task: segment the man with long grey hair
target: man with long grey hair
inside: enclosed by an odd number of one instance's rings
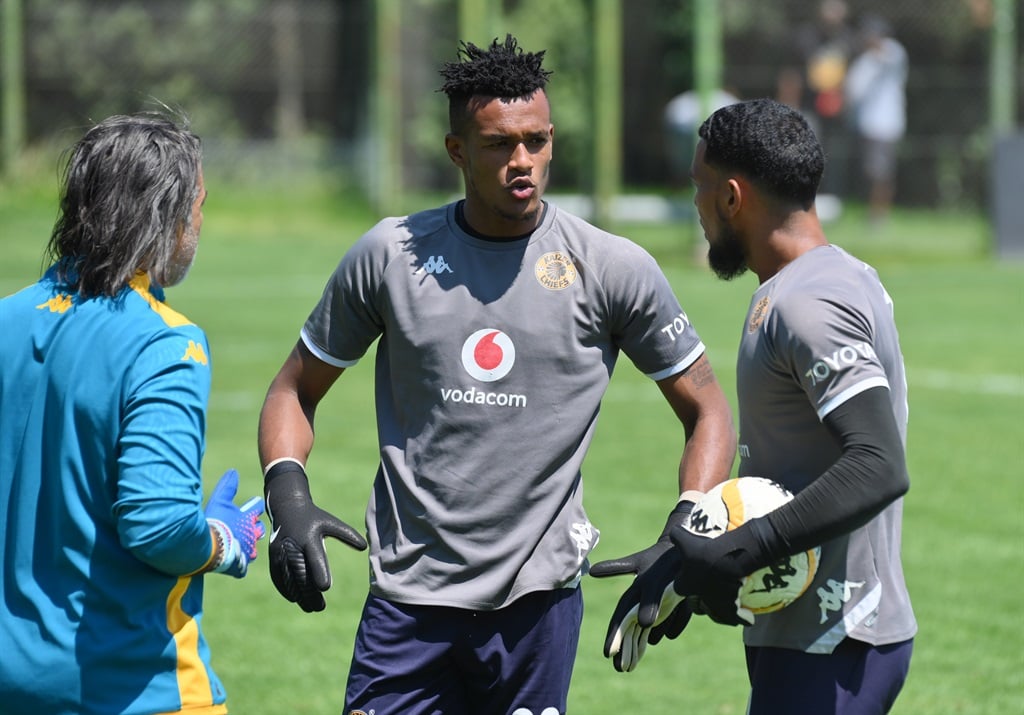
[[[184,711],[204,715],[226,714],[224,688],[210,666],[209,648],[201,630],[204,572],[244,576],[263,531],[261,498],[236,507],[239,473],[228,469],[203,508],[201,471],[210,380],[209,346],[204,331],[167,305],[163,288],[183,281],[196,254],[205,197],[200,139],[180,120],[157,114],[112,117],[91,128],[68,154],[58,217],[46,250],[53,263],[39,281],[0,302],[0,523],[0,630],[4,635],[4,654],[0,661],[0,700],[7,715],[60,713],[136,715]]]

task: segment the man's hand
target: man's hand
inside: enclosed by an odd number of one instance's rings
[[[657,642],[663,637],[677,637],[688,623],[691,613],[682,596],[675,592],[674,582],[679,570],[680,557],[670,543],[659,542],[653,546],[623,559],[595,564],[590,573],[599,577],[628,573],[622,569],[630,561],[640,564],[655,556],[654,561],[640,567],[638,575],[619,600],[608,627],[604,649],[605,657],[611,658],[614,666],[619,672],[630,672],[636,667],[645,652],[652,629],[659,628]]]
[[[209,568],[212,572],[225,573],[240,578],[246,575],[249,562],[257,557],[256,542],[265,535],[265,528],[259,517],[264,512],[264,501],[257,496],[250,499],[240,508],[234,505],[233,501],[238,489],[239,475],[233,468],[223,474],[210,496],[204,512],[208,523],[219,542],[218,558]]]
[[[287,600],[297,603],[305,612],[322,611],[326,605],[322,593],[331,587],[331,576],[323,540],[328,536],[335,538],[358,550],[366,550],[367,544],[362,535],[349,525],[315,505],[310,494],[307,476],[301,465],[288,459],[272,466],[265,476],[265,494],[268,514],[272,527],[269,550],[269,562],[271,577],[276,588]]]
[[[684,600],[672,609],[668,616],[651,627],[647,640],[649,645],[656,645],[664,638],[671,640],[677,638],[685,629],[695,611],[693,606],[697,603],[697,599],[681,596]],[[674,590],[673,584],[673,595],[679,595]]]
[[[674,638],[682,633],[689,621],[691,613],[689,607],[675,591],[673,585],[678,572],[679,558],[672,546],[669,535],[673,527],[686,521],[693,506],[692,500],[682,500],[670,514],[659,541],[650,547],[622,558],[599,562],[591,567],[590,575],[598,578],[635,573],[636,578],[621,597],[610,621],[604,648],[605,657],[611,658],[617,671],[628,672],[634,669],[643,655],[648,643],[655,644],[665,637]]]
[[[695,534],[681,527],[671,530],[671,539],[680,558],[681,568],[675,582],[675,589],[682,594],[699,598],[698,613],[706,613],[712,620],[725,625],[754,625],[753,613],[740,605],[740,591],[744,577],[758,568],[754,560],[752,540],[755,535],[751,529],[742,528],[711,538]]]

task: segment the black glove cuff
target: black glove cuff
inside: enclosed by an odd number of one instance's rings
[[[266,473],[264,483],[264,494],[269,518],[274,523],[274,510],[280,515],[283,509],[307,504],[312,502],[308,479],[304,469],[299,463],[292,460],[284,460],[273,465]]]
[[[751,519],[751,530],[753,539],[758,545],[759,562],[755,568],[755,571],[776,561],[786,554],[785,542],[773,526],[767,516]]]
[[[785,553],[782,541],[766,516],[749,520],[741,528],[718,537],[723,545],[728,544],[728,558],[720,560],[720,565],[727,568],[735,578],[741,578],[775,562]]]
[[[294,473],[301,474],[303,478],[306,478],[308,484],[308,479],[304,469],[300,463],[291,459],[285,459],[276,463],[267,470],[264,483],[266,488],[272,480],[285,474]]]
[[[670,534],[673,527],[680,525],[684,526],[688,524],[690,515],[695,505],[694,501],[685,499],[679,501],[672,511],[670,512],[665,526],[661,534],[658,539],[658,542],[665,542],[670,541]]]

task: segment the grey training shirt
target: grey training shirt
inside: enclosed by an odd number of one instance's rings
[[[758,288],[753,297],[741,338],[737,368],[737,388],[739,408],[740,475],[772,478],[796,493],[829,468],[840,456],[840,448],[821,421],[834,408],[862,391],[881,386],[889,390],[893,412],[905,445],[908,410],[906,380],[891,300],[873,269],[836,246],[826,245],[803,254]],[[900,555],[903,499],[898,499],[861,529],[822,545],[821,561],[815,580],[803,596],[780,612],[757,616],[754,626],[743,629],[747,645],[791,648],[829,654],[846,635],[877,645],[907,640],[916,633],[916,623],[905,584]]]
[[[584,511],[580,468],[595,429],[601,400],[621,349],[644,374],[657,380],[687,369],[705,350],[659,267],[645,250],[548,204],[543,222],[528,238],[503,242],[478,240],[458,228],[453,204],[406,217],[385,219],[358,240],[341,261],[303,329],[302,340],[322,360],[341,367],[353,366],[377,339],[375,390],[381,461],[366,514],[373,594],[402,603],[443,605],[481,610],[498,608],[529,592],[575,585],[598,535]]]

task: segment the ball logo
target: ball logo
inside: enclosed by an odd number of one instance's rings
[[[515,348],[510,338],[500,330],[490,328],[479,330],[470,335],[463,345],[461,358],[464,367],[471,376],[482,382],[493,382],[506,376],[513,366],[515,359]]]
[[[713,538],[738,528],[750,520],[764,516],[794,498],[791,492],[779,483],[762,477],[743,476],[722,482],[706,492],[693,508],[687,528],[692,533]],[[803,552],[782,558],[758,570],[742,579],[737,606],[737,616],[752,626],[755,614],[766,614],[782,609],[797,599],[808,590],[817,572],[820,555],[820,546]]]

